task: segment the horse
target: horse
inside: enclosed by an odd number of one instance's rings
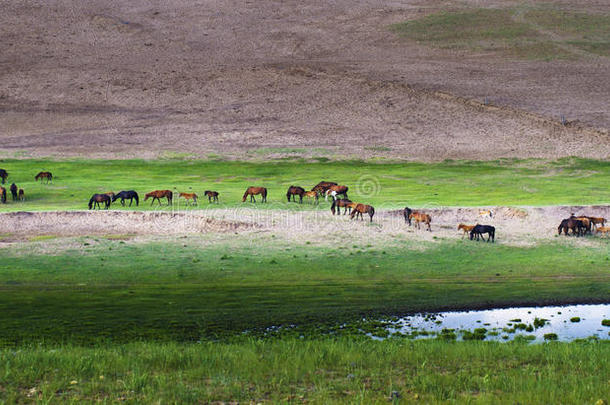
[[[18,196],[18,189],[15,183],[12,183],[10,187],[10,189],[12,196],[13,201],[16,201]]]
[[[171,190],[156,190],[146,194],[144,200],[145,202],[148,198],[152,197],[151,207],[154,203],[155,199],[158,201],[159,205],[161,205],[160,198],[167,198],[168,204],[169,205],[171,205],[173,197],[173,194]]]
[[[558,227],[558,235],[561,235],[562,230],[567,237],[568,231],[572,229],[572,235],[580,236],[583,234],[584,228],[583,222],[574,218],[576,217],[571,217],[561,221],[560,225]]]
[[[197,205],[197,199],[198,197],[196,193],[181,193],[183,192],[179,193],[179,197],[185,198],[187,204],[188,206],[188,200],[193,200],[193,205]]]
[[[606,219],[602,217],[588,217],[591,222],[591,223],[596,229],[598,224],[602,226],[602,227],[605,225]]]
[[[350,215],[350,219],[353,219],[355,215],[357,219],[359,215],[362,221],[363,219],[363,214],[367,212],[370,217],[370,221],[371,223],[375,212],[374,207],[368,205],[357,203],[353,208]],[[353,204],[355,203],[350,203]]]
[[[112,202],[113,202],[120,198],[121,200],[121,205],[125,207],[125,200],[129,198],[130,202],[129,206],[131,206],[134,199],[135,199],[137,207],[139,204],[139,197],[137,193],[133,190],[128,190],[130,191],[122,191],[118,193],[112,197]]]
[[[286,194],[288,202],[292,201],[291,200],[291,196],[294,202],[296,202],[296,197],[294,196],[298,195],[300,200],[299,201],[301,204],[303,200],[303,196],[305,193],[305,189],[301,187],[291,185],[288,189]]]
[[[337,199],[337,195],[343,195],[347,200],[348,196],[347,194],[348,188],[348,187],[344,185],[331,185],[325,192],[325,200],[327,201],[328,194],[329,195],[331,195],[335,201]]]
[[[338,183],[324,181],[320,181],[317,185],[313,187],[311,191],[316,191],[319,195],[323,195],[328,189],[329,187],[334,185],[338,185]]]
[[[409,224],[413,218],[416,221],[417,229],[420,229],[420,223],[422,222],[426,224],[428,228],[426,229],[431,232],[431,216],[427,214],[418,212],[417,211],[413,211],[409,216]]]
[[[600,234],[608,235],[610,232],[610,227],[606,227],[602,226],[596,228],[596,232],[597,234],[602,233]]]
[[[403,214],[405,221],[405,223],[408,223],[410,227],[411,225],[411,223],[410,216],[413,211],[408,207],[405,207],[403,210]]]
[[[487,242],[492,241],[492,243],[495,242],[495,227],[488,225],[484,225],[476,224],[470,232],[470,240],[473,240],[476,236],[476,240],[479,241],[481,237],[485,241],[483,234],[487,233],[488,237]]]
[[[212,201],[212,200],[217,203],[218,203],[218,199],[219,193],[215,191],[206,190],[204,193],[204,195],[208,197],[209,203],[213,202]]]
[[[25,196],[24,191],[23,189],[19,189],[18,194],[19,200],[22,202],[26,201],[25,200]]]
[[[9,175],[7,171],[4,169],[0,169],[0,173],[1,183],[4,184],[6,179]]]
[[[581,217],[572,217],[575,219],[581,221],[584,228],[584,233],[582,234],[591,233],[592,227],[592,223],[589,217],[583,216],[579,216]]]
[[[457,228],[458,231],[461,230],[463,231],[462,238],[466,235],[472,231],[475,226],[476,225],[468,225],[460,223]]]
[[[311,199],[311,198],[315,199],[315,203],[317,204],[318,202],[319,196],[317,192],[315,191],[306,191],[303,196]]]
[[[255,197],[253,196],[260,194],[261,194],[262,198],[261,202],[265,203],[266,202],[267,194],[267,188],[261,187],[248,187],[243,196],[242,202],[246,201],[247,196],[250,196],[250,202],[252,202],[256,203]]]
[[[0,187],[0,202],[4,204],[7,202],[7,193],[5,188],[1,186]]]
[[[88,206],[89,210],[94,209],[97,205],[98,209],[101,209],[100,204],[100,203],[104,203],[106,211],[109,207],[111,202],[111,197],[106,194],[93,194],[93,195],[89,201]]]
[[[38,181],[40,178],[41,184],[43,179],[46,179],[47,185],[50,180],[52,183],[52,179],[53,177],[51,172],[39,172],[35,177],[35,181]]]
[[[340,208],[344,206],[344,211],[343,215],[345,215],[349,209],[350,215],[354,204],[351,200],[347,199],[337,199],[335,200],[334,200],[330,208],[333,215],[335,215],[335,211],[337,211],[337,215],[340,215]]]
[[[492,211],[490,210],[479,210],[479,216],[482,217],[487,217],[492,218]]]

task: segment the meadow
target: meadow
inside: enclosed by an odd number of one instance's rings
[[[578,205],[607,203],[610,199],[610,191],[606,184],[610,174],[610,162],[572,158],[566,158],[555,161],[511,159],[481,162],[453,161],[433,163],[339,161],[330,163],[298,161],[252,162],[185,160],[83,160],[65,161],[43,160],[2,160],[0,166],[9,172],[8,185],[13,182],[26,191],[26,204],[9,204],[0,206],[0,211],[39,210],[65,210],[86,209],[88,200],[93,193],[134,189],[143,197],[145,193],[157,189],[198,193],[201,199],[205,190],[220,191],[220,207],[242,206],[241,197],[249,185],[268,187],[269,193],[267,208],[283,208],[273,203],[284,203],[286,190],[291,185],[299,185],[309,189],[322,180],[333,181],[350,186],[350,199],[388,209],[405,207],[512,205]],[[34,183],[35,174],[42,170],[53,172],[53,184]],[[151,209],[150,203],[140,204],[139,209]],[[115,204],[112,209],[123,209]],[[301,208],[312,209],[311,204]],[[297,209],[296,204],[292,204],[291,209]],[[199,206],[207,207],[207,201]]]

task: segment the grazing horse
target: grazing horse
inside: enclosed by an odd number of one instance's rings
[[[299,201],[301,204],[303,200],[303,196],[305,193],[305,189],[301,187],[291,185],[288,189],[286,194],[288,202],[292,201],[291,200],[291,196],[294,202],[296,202],[296,197],[294,196],[298,195],[300,200]]]
[[[246,201],[247,196],[250,196],[250,202],[252,202],[256,203],[255,197],[253,196],[260,194],[262,197],[262,203],[266,202],[267,194],[267,188],[261,187],[248,187],[243,196],[242,202]]]
[[[431,232],[431,216],[427,214],[418,212],[417,211],[413,211],[409,216],[409,222],[410,224],[411,220],[415,220],[417,227],[417,229],[420,229],[420,223],[424,222],[427,226],[427,230]]]
[[[357,203],[353,208],[350,215],[350,219],[354,219],[354,215],[357,219],[358,215],[363,221],[363,214],[367,212],[370,217],[370,221],[371,223],[375,212],[374,207],[368,205]],[[350,203],[353,204],[355,203]]]
[[[345,215],[348,211],[348,209],[351,215],[352,208],[356,205],[350,200],[348,199],[337,199],[335,200],[334,200],[331,206],[331,211],[333,215],[335,215],[335,211],[337,211],[337,215],[340,215],[340,208],[344,206],[344,211],[343,215]]]
[[[93,194],[93,195],[89,201],[88,206],[89,210],[94,209],[97,205],[98,209],[101,209],[100,204],[100,203],[104,203],[106,211],[109,207],[111,202],[111,197],[106,194]]]
[[[579,216],[581,217],[572,217],[575,219],[581,221],[584,228],[584,230],[583,234],[590,233],[591,233],[592,229],[592,222],[589,217],[583,216]]]
[[[487,217],[492,218],[492,211],[490,210],[479,210],[479,216],[482,217]]]
[[[197,199],[198,197],[196,193],[181,193],[183,192],[179,193],[179,197],[185,198],[187,204],[188,206],[188,201],[191,200],[193,201],[193,205],[197,205]]]
[[[7,193],[5,188],[1,186],[0,187],[0,202],[2,203],[6,203],[7,199]]]
[[[219,193],[215,191],[206,190],[204,193],[204,195],[208,197],[209,203],[213,202],[212,201],[212,200],[217,203],[218,203],[218,199]]]
[[[12,196],[13,201],[16,201],[18,196],[18,189],[15,183],[12,183],[10,187],[10,189]]]
[[[405,207],[403,210],[403,215],[406,223],[408,223],[410,227],[411,225],[410,215],[411,215],[413,211],[408,207]]]
[[[171,190],[156,190],[146,194],[145,197],[144,201],[145,201],[152,196],[151,206],[154,204],[155,198],[158,202],[160,206],[161,204],[160,199],[163,198],[167,198],[168,204],[169,205],[171,205],[173,197],[173,194]]]
[[[581,236],[584,231],[584,227],[583,222],[572,217],[562,220],[558,228],[558,235],[561,235],[562,230],[567,237],[568,231],[572,229],[572,235]]]
[[[315,191],[306,191],[303,196],[311,199],[315,199],[315,203],[317,204],[319,200],[319,196],[317,192]]]
[[[21,202],[24,202],[25,200],[25,196],[24,191],[23,189],[19,189],[18,193],[18,197]]]
[[[51,172],[39,172],[35,177],[35,181],[38,181],[40,178],[41,184],[43,179],[46,179],[47,185],[50,180],[52,183],[52,179],[53,177]]]
[[[334,200],[336,200],[338,195],[343,195],[346,200],[348,197],[347,193],[348,189],[348,187],[344,185],[331,185],[325,192],[325,200],[327,201],[328,194],[332,196]]]
[[[5,181],[9,174],[8,173],[5,169],[0,169],[0,173],[1,183],[4,184],[5,184]]]
[[[479,241],[481,237],[485,241],[483,234],[487,233],[488,237],[487,242],[492,241],[492,243],[495,242],[495,227],[488,225],[484,225],[476,224],[470,232],[470,240],[473,240],[476,236],[476,240]]]
[[[135,199],[137,207],[139,204],[139,197],[137,193],[133,190],[128,190],[130,191],[122,191],[118,193],[112,197],[112,202],[113,202],[120,198],[121,200],[121,205],[125,207],[125,200],[129,198],[130,202],[129,206],[131,206],[134,199]]]
[[[596,233],[600,234],[608,235],[610,232],[610,227],[605,227],[601,226],[596,228]]]
[[[316,191],[319,195],[323,195],[330,187],[331,186],[335,185],[335,186],[339,184],[332,182],[322,181],[317,184],[317,185],[313,187],[311,191]]]
[[[458,231],[461,230],[463,231],[462,238],[471,232],[475,226],[476,225],[468,225],[460,223],[457,228]]]

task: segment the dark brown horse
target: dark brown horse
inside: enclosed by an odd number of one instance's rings
[[[15,183],[12,183],[10,187],[10,189],[12,196],[13,201],[16,201],[18,197],[18,188]]]
[[[154,204],[155,198],[158,202],[160,206],[161,204],[160,199],[163,198],[167,198],[168,204],[169,205],[171,205],[173,196],[173,194],[171,190],[156,190],[146,194],[145,197],[144,201],[145,201],[152,196],[151,206]]]
[[[219,193],[216,191],[205,190],[204,195],[208,197],[209,203],[213,202],[212,201],[212,200],[217,203],[218,203],[218,199]]]
[[[316,192],[320,195],[324,195],[327,190],[332,186],[334,185],[338,185],[338,183],[324,181],[320,181],[317,185],[313,187],[311,191],[315,191]]]
[[[408,207],[406,207],[403,209],[403,213],[406,224],[407,222],[411,227],[411,221],[410,216],[413,211]]]
[[[24,202],[25,200],[25,196],[24,191],[23,189],[19,189],[18,192],[18,197],[21,202]]]
[[[97,205],[98,209],[101,209],[100,204],[100,203],[104,203],[106,211],[109,207],[111,202],[111,197],[106,194],[94,194],[91,198],[88,204],[88,206],[89,210],[94,209]]]
[[[267,196],[267,189],[263,187],[248,187],[246,191],[243,196],[242,202],[246,201],[247,196],[250,196],[250,202],[252,202],[256,203],[256,201],[254,196],[260,194],[262,197],[262,203],[266,202]]]
[[[39,172],[35,177],[35,181],[38,181],[40,178],[41,184],[43,179],[46,179],[47,185],[49,181],[53,182],[52,181],[53,176],[51,172]]]
[[[131,206],[134,199],[135,199],[137,207],[139,204],[139,197],[137,193],[133,190],[129,190],[127,191],[122,191],[118,193],[112,197],[112,202],[113,202],[120,198],[121,200],[121,205],[125,207],[125,200],[129,198],[130,202],[129,206]]]
[[[8,173],[5,169],[0,169],[0,175],[1,183],[4,184],[5,184],[6,178],[7,178],[9,174]]]
[[[355,206],[351,200],[347,199],[336,199],[338,200],[334,200],[331,206],[331,211],[334,216],[336,211],[338,216],[339,214],[340,216],[340,208],[344,206],[344,211],[343,215],[345,215],[348,211],[348,209],[351,215],[352,207]]]
[[[357,219],[359,215],[362,221],[363,219],[363,214],[367,212],[370,217],[370,221],[371,223],[375,212],[374,207],[370,206],[371,205],[360,204],[356,204],[353,208],[349,218],[353,219],[355,215]]]
[[[288,189],[286,194],[288,202],[290,202],[292,197],[292,201],[296,202],[296,197],[298,194],[299,198],[299,203],[302,203],[304,194],[306,192],[304,188],[297,186],[295,186],[291,185]]]
[[[7,201],[7,192],[5,188],[1,186],[0,187],[0,202],[2,203],[6,203]]]
[[[568,231],[572,229],[572,235],[580,236],[584,234],[585,228],[584,224],[579,220],[575,219],[574,216],[566,219],[562,220],[558,228],[558,235],[561,235],[562,230],[567,237]]]

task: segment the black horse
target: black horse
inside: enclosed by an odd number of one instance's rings
[[[0,173],[1,183],[4,184],[5,184],[5,181],[9,174],[8,173],[5,169],[0,169]]]
[[[487,233],[488,237],[487,242],[491,241],[494,242],[495,240],[495,227],[488,225],[483,225],[477,224],[470,233],[470,240],[472,240],[476,237],[477,242],[481,237],[485,241],[483,234]]]
[[[411,221],[410,216],[413,211],[408,207],[406,207],[403,209],[403,213],[405,221],[405,222],[409,224],[409,226],[411,225]]]
[[[10,189],[12,196],[13,201],[16,201],[18,197],[18,188],[15,183],[12,183],[10,187]]]
[[[96,205],[101,210],[100,203],[104,203],[106,211],[109,207],[111,202],[111,197],[106,194],[94,194],[91,198],[88,204],[88,207],[91,211],[91,209],[95,209]]]
[[[121,205],[125,207],[125,200],[129,198],[130,202],[129,206],[131,206],[134,199],[135,199],[136,205],[137,206],[139,206],[139,197],[136,191],[132,190],[128,190],[130,191],[122,191],[116,194],[112,197],[112,202],[114,202],[118,199],[120,198],[121,200]]]

